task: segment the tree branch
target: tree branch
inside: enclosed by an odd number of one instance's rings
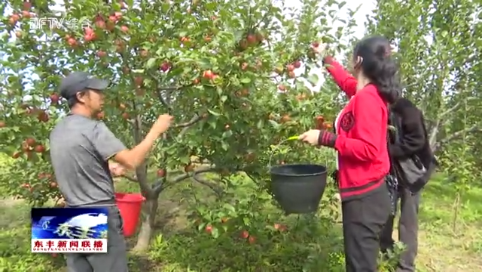
[[[215,167],[207,166],[206,167],[202,167],[192,172],[189,172],[181,174],[174,178],[167,184],[161,183],[155,186],[153,189],[156,192],[160,192],[165,189],[170,187],[188,178],[193,177],[200,174],[210,172],[215,172],[221,170]]]
[[[446,115],[450,114],[458,109],[462,104],[462,102],[460,102],[456,103],[452,108],[450,108],[441,114],[440,114],[438,118],[439,120],[444,118]]]
[[[192,126],[194,124],[202,119],[202,116],[197,114],[193,116],[190,121],[178,124],[173,126],[173,128],[184,128]]]
[[[160,101],[169,111],[173,109],[172,108],[166,100],[162,97],[162,93],[161,90],[159,90],[157,91],[158,97]]]
[[[211,183],[205,179],[204,179],[197,174],[193,176],[193,179],[197,182],[208,187],[214,192],[218,195],[222,195],[224,190],[219,186],[213,183]]]
[[[474,125],[470,127],[456,132],[439,141],[439,142],[435,144],[435,148],[433,150],[434,152],[445,144],[457,138],[459,138],[463,136],[467,133],[470,133],[481,132],[482,130],[478,125]]]

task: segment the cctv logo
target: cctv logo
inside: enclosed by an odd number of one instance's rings
[[[90,27],[90,23],[85,21],[80,21],[76,19],[54,18],[32,18],[29,22],[30,28],[34,30],[43,29],[56,29],[60,28],[73,29],[79,28],[82,29],[86,27]]]

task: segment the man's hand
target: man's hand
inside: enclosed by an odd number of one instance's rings
[[[155,132],[156,134],[160,135],[166,132],[169,128],[170,127],[173,120],[173,117],[167,114],[162,114],[164,115],[160,115],[153,125],[151,129],[151,131]]]
[[[120,165],[120,164],[113,162],[109,162],[109,169],[112,175],[116,177],[119,177],[124,175],[125,173],[125,168]]]

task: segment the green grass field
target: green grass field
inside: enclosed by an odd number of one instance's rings
[[[482,188],[474,188],[461,197],[460,205],[456,205],[456,194],[454,186],[439,177],[429,183],[423,194],[420,212],[420,223],[421,227],[419,241],[418,271],[456,272],[469,271],[482,271],[482,219]],[[20,200],[12,200],[7,198],[0,201],[0,272],[30,271],[35,272],[52,272],[63,271],[61,267],[63,262],[61,257],[53,258],[47,255],[42,259],[29,253],[30,247],[29,241],[30,235],[28,228],[29,216],[29,206]],[[158,222],[159,231],[164,234],[153,238],[153,246],[157,249],[164,246],[164,239],[178,235],[187,225],[183,205],[179,203],[179,192],[184,186],[180,185],[161,195]],[[142,256],[131,256],[131,271],[160,271],[187,272],[186,267],[178,263],[171,263],[167,260],[163,261],[152,261],[153,252]],[[117,183],[117,191],[137,191],[137,184],[121,181]],[[195,190],[204,190],[201,186]]]

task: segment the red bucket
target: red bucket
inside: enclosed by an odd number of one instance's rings
[[[133,235],[135,233],[141,212],[142,204],[146,199],[140,194],[116,193],[116,200],[123,222],[124,236],[128,237]]]

